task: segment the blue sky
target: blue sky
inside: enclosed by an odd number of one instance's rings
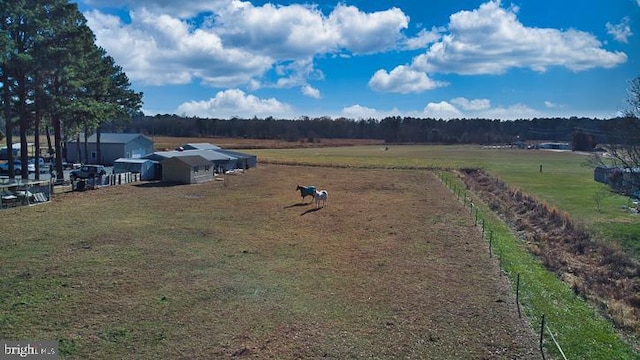
[[[383,118],[389,116],[404,116],[442,118],[528,119],[538,117],[580,117],[611,118],[627,108],[628,82],[640,74],[640,0],[543,0],[497,1],[403,0],[283,1],[195,0],[79,0],[78,5],[96,36],[97,44],[105,49],[127,73],[135,90],[144,92],[144,111],[146,115],[167,114],[217,118],[246,117],[295,119],[305,117]]]

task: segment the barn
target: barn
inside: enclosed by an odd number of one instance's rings
[[[76,163],[85,162],[96,164],[109,165],[113,165],[116,160],[120,158],[141,158],[146,154],[152,153],[154,149],[153,141],[149,138],[141,134],[129,133],[102,133],[100,137],[100,142],[101,158],[97,159],[97,145],[96,134],[91,135],[87,140],[87,148],[88,156],[84,156],[85,146],[84,136],[80,136],[79,142],[75,140],[67,142],[67,161]]]
[[[220,148],[219,146],[208,143],[189,143],[181,146],[180,149],[187,150],[206,150],[216,152],[230,157],[231,159],[229,163],[225,165],[225,170],[232,170],[237,168],[246,169],[258,166],[257,165],[257,156],[236,151]]]
[[[161,151],[152,153],[144,156],[144,158],[159,161],[162,165],[164,160],[174,157],[195,156],[200,156],[209,161],[214,168],[214,170],[222,171],[235,168],[236,159],[232,157],[215,151],[205,150],[175,150],[171,151]]]
[[[140,180],[144,180],[144,181],[161,179],[161,171],[159,162],[154,160],[139,158],[141,159],[123,158],[119,158],[114,162],[113,169],[114,174],[131,172],[140,174]]]
[[[213,165],[210,161],[199,155],[187,155],[185,156],[176,156],[167,158],[161,161],[162,169],[162,181],[183,184],[193,184],[206,182],[214,179]]]

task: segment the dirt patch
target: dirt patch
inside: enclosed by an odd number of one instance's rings
[[[527,245],[530,251],[539,257],[549,269],[553,271],[573,288],[575,292],[595,303],[618,327],[640,335],[640,265],[620,249],[596,240],[585,230],[574,224],[568,215],[518,190],[509,188],[506,184],[478,169],[466,169],[461,171],[462,179],[468,188],[486,202],[492,210],[500,214]]]

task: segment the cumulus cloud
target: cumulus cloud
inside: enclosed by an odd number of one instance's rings
[[[520,118],[529,118],[542,115],[542,113],[523,104],[515,104],[504,107],[502,106],[493,107],[489,99],[474,99],[470,100],[465,98],[459,97],[448,101],[432,102],[427,104],[423,110],[422,116],[440,119],[465,118],[480,118],[510,120]]]
[[[446,29],[442,27],[433,27],[432,30],[428,31],[426,29],[422,29],[416,36],[406,39],[405,47],[407,50],[422,49],[427,47],[427,45],[431,44],[437,41],[441,38],[442,34]]]
[[[445,86],[448,83],[435,81],[429,78],[426,73],[414,70],[407,66],[402,65],[395,68],[390,72],[382,69],[377,71],[372,77],[369,82],[369,87],[379,92],[412,93],[419,92]]]
[[[125,22],[118,18],[96,10],[86,12],[85,16],[96,37],[97,44],[105,48],[125,70],[132,80],[151,85],[182,84],[197,81],[215,87],[234,87],[255,84],[254,80],[277,72],[275,68],[284,64],[301,62],[305,64],[278,78],[262,81],[263,85],[281,87],[302,86],[309,79],[321,78],[313,67],[313,58],[329,54],[368,54],[386,51],[397,46],[403,38],[402,30],[407,28],[409,19],[400,9],[394,8],[388,10],[366,13],[355,7],[339,4],[326,16],[316,5],[276,5],[269,3],[259,6],[244,1],[234,0],[183,1],[153,0],[143,2],[128,0],[109,1],[99,0],[84,0],[88,5],[128,8],[130,21]]]
[[[306,96],[316,99],[320,99],[321,97],[320,91],[317,89],[309,85],[306,85],[301,88],[302,93]]]
[[[491,106],[490,100],[486,99],[479,99],[469,100],[462,97],[451,99],[451,103],[457,105],[464,110],[469,110],[476,111],[489,109]]]
[[[225,87],[247,82],[254,76],[260,75],[272,66],[273,59],[246,51],[239,48],[225,48],[217,34],[200,30],[191,30],[187,22],[165,15],[158,16],[145,10],[130,13],[132,24],[124,24],[119,18],[96,11],[85,14],[89,25],[96,35],[97,43],[108,51],[124,69],[132,80],[151,85],[178,84],[185,84],[197,79],[208,85]]]
[[[607,33],[612,36],[616,41],[624,43],[628,43],[628,38],[633,34],[630,27],[629,23],[630,21],[628,17],[624,17],[619,24],[612,24],[608,22],[606,25]]]
[[[447,119],[454,118],[462,116],[462,112],[449,102],[445,101],[440,101],[442,102],[434,103],[432,102],[427,104],[423,111],[424,115],[427,117],[439,119]]]
[[[331,29],[339,35],[338,45],[353,53],[374,53],[390,49],[395,47],[398,41],[402,39],[401,30],[408,28],[409,19],[399,8],[393,8],[388,10],[371,13],[365,13],[357,9],[356,7],[339,4],[329,16],[327,21],[329,29]]]
[[[431,73],[453,73],[469,75],[490,74],[501,74],[513,68],[527,68],[539,72],[544,72],[550,67],[556,66],[565,67],[573,71],[580,71],[598,67],[610,68],[627,61],[627,56],[621,52],[611,52],[602,48],[602,43],[591,34],[573,29],[563,31],[555,29],[527,27],[518,20],[517,15],[519,9],[514,6],[502,8],[499,0],[493,0],[481,5],[478,9],[471,11],[461,11],[450,16],[447,34],[443,35],[441,40],[431,45],[425,53],[414,58],[412,66],[415,70]]]
[[[277,116],[291,116],[292,109],[290,105],[280,102],[274,98],[262,99],[253,95],[244,93],[241,89],[230,89],[216,93],[215,97],[204,101],[193,101],[182,103],[178,108],[178,113],[188,116],[194,116],[212,118],[230,118],[235,116],[249,118],[254,116],[258,117]]]
[[[353,119],[358,119],[381,118],[380,113],[378,110],[356,104],[352,106],[346,107],[342,110],[342,116]]]

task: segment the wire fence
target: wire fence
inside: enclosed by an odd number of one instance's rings
[[[455,194],[458,200],[462,202],[464,207],[469,209],[471,215],[474,221],[474,226],[478,227],[482,234],[483,239],[487,240],[489,256],[494,257],[494,232],[488,226],[489,222],[483,216],[479,209],[467,195],[466,190],[440,172],[436,172],[437,176],[444,185]],[[545,347],[545,328],[553,344],[562,358],[562,359],[567,360],[565,353],[547,323],[546,324],[545,314],[542,314],[540,324],[539,349],[543,360],[546,360]],[[516,304],[519,318],[522,317],[520,298],[520,292],[521,274],[516,272],[515,277],[516,297]],[[499,256],[499,262],[501,269],[503,264]]]

